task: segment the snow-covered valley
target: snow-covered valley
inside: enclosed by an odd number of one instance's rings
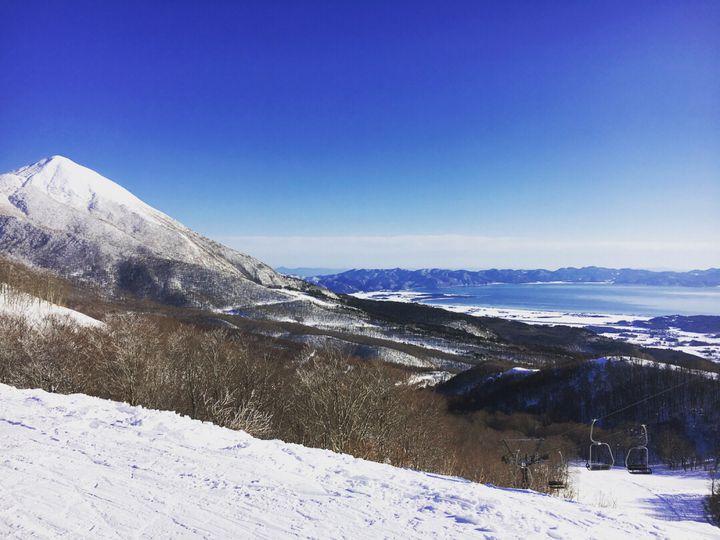
[[[10,261],[67,278],[69,287],[86,300],[97,293],[98,300],[121,303],[127,298],[183,308],[201,308],[218,315],[208,322],[310,346],[332,345],[344,347],[357,357],[374,358],[415,369],[459,373],[477,364],[478,358],[499,357],[519,364],[553,362],[557,353],[563,355],[589,347],[582,332],[547,331],[549,341],[554,341],[558,348],[554,353],[518,346],[515,334],[499,338],[497,333],[462,316],[439,321],[442,317],[425,320],[420,312],[392,312],[372,304],[344,297],[298,279],[277,273],[264,263],[208,239],[137,198],[118,184],[66,157],[56,155],[0,176],[0,254]],[[666,346],[716,359],[720,353],[720,336],[678,335],[673,331],[607,327],[606,336],[644,345]],[[532,313],[526,322],[556,324],[553,319]],[[625,342],[612,354],[629,354]],[[586,324],[605,322],[597,317]],[[491,314],[470,310],[469,315]],[[503,313],[504,318],[514,318],[513,314]]]
[[[662,502],[671,492],[677,501],[697,498],[707,482],[698,476],[660,475],[650,478],[634,478],[620,470],[590,477],[579,472],[579,503],[520,490],[501,489],[454,478],[407,470],[277,441],[266,441],[166,412],[154,411],[82,395],[61,395],[0,385],[0,475],[0,533],[7,538],[39,537],[198,538],[614,538],[718,538],[720,532],[698,516],[696,511],[675,513]],[[602,500],[593,500],[598,490],[608,490],[611,495]],[[627,486],[641,484],[649,486],[628,491]]]
[[[125,326],[113,316],[139,309],[124,293],[178,305],[207,307],[207,313],[157,310],[162,317],[183,316],[253,340],[261,339],[274,358],[281,351],[298,351],[298,357],[336,346],[358,359],[377,359],[407,368],[393,388],[434,386],[482,365],[489,359],[500,362],[495,373],[479,374],[485,382],[501,383],[526,378],[559,360],[597,360],[603,353],[632,358],[638,348],[599,338],[578,328],[604,327],[603,335],[645,345],[673,348],[695,353],[720,350],[720,336],[685,335],[671,327],[658,332],[646,317],[629,326],[621,316],[497,309],[443,304],[446,311],[408,304],[424,302],[424,297],[405,292],[342,296],[276,273],[260,262],[212,242],[138,200],[116,184],[64,158],[55,157],[0,177],[0,193],[9,203],[0,205],[0,250],[7,256],[0,293],[0,315],[8,315],[8,362],[15,377],[2,380],[25,387],[64,388],[188,412],[170,399],[178,385],[166,384],[173,376],[182,347],[169,354],[161,346],[120,359],[125,337],[144,333],[146,326]],[[460,479],[413,471],[277,441],[266,441],[171,413],[149,410],[78,394],[61,395],[0,385],[0,475],[0,536],[25,537],[382,538],[522,538],[711,537],[718,531],[702,521],[698,505],[707,484],[700,476],[666,475],[646,485],[620,471],[587,478],[582,469],[574,472],[579,503],[526,491],[497,488]],[[96,326],[101,354],[87,354],[83,377],[69,378],[78,363],[75,337]],[[117,368],[135,385],[139,367],[146,368],[145,401],[128,396]],[[59,334],[68,344],[43,335],[57,319],[79,325]],[[97,267],[84,257],[94,251],[112,280],[77,271]],[[52,288],[32,287],[47,280],[75,297],[67,304],[98,318],[53,303],[67,301]],[[96,295],[78,276],[96,285],[117,284],[122,295]],[[33,267],[35,241],[52,246],[52,254]],[[93,383],[115,377],[115,394],[99,392]],[[233,393],[237,389],[222,376],[215,389]],[[164,295],[190,288],[194,301]],[[165,384],[166,402],[148,400]],[[145,294],[146,286],[163,283],[162,294]],[[272,432],[286,440],[309,441],[286,432]],[[183,333],[200,351],[206,340]],[[480,317],[491,316],[535,325],[518,325]],[[428,419],[432,432],[443,433],[441,423]],[[401,300],[404,304],[366,301],[362,298]],[[420,423],[406,423],[416,440]],[[469,455],[453,447],[442,447],[444,452]],[[56,272],[73,279],[54,283]],[[675,496],[685,510],[672,511]],[[97,373],[95,359],[106,359]],[[19,316],[29,324],[15,325]]]
[[[720,0],[637,2],[538,1],[414,2],[0,0],[0,132],[0,540],[720,540],[720,13]]]
[[[543,310],[489,307],[447,303],[439,304],[427,301],[432,298],[427,293],[408,291],[381,291],[377,292],[356,293],[352,296],[366,299],[422,303],[457,313],[462,313],[479,317],[496,317],[531,324],[555,326],[561,325],[594,329],[599,335],[645,347],[663,348],[681,351],[715,361],[720,362],[720,335],[716,332],[694,332],[671,326],[666,328],[652,328],[645,325],[652,318],[647,316]]]

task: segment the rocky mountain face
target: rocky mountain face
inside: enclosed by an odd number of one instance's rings
[[[582,268],[563,268],[552,271],[540,269],[530,270],[495,269],[476,271],[436,269],[407,270],[401,269],[356,269],[336,274],[315,276],[308,280],[339,293],[371,292],[385,290],[439,289],[444,287],[475,286],[497,283],[538,283],[557,282],[580,283],[608,283],[633,285],[680,286],[720,286],[720,269],[697,270],[686,272],[654,271],[631,269],[616,269],[597,267],[586,267]]]
[[[145,203],[111,180],[62,156],[54,156],[0,176],[0,253],[36,266],[53,270],[62,275],[92,282],[119,294],[130,293],[177,305],[195,305],[221,307],[284,300],[281,289],[308,289],[302,281],[281,275],[260,261],[206,238]]]

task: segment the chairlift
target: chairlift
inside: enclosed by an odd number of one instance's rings
[[[614,466],[615,460],[610,445],[607,443],[595,440],[593,435],[594,431],[594,426],[598,419],[593,419],[591,424],[590,437],[591,442],[588,459],[586,463],[586,468],[591,471],[601,471],[610,469]]]
[[[532,483],[533,477],[531,467],[547,459],[547,456],[542,456],[539,451],[544,439],[526,438],[520,439],[503,439],[502,442],[506,449],[506,453],[502,457],[503,462],[517,469],[520,481],[520,487],[524,489],[528,489]],[[534,448],[529,452],[521,452],[520,443],[534,443]],[[512,446],[517,446],[515,450],[510,448],[509,442],[516,443]]]
[[[566,463],[560,450],[558,450],[559,458],[559,466],[553,470],[554,476],[550,476],[548,483],[548,488],[555,490],[559,490],[567,488],[567,483],[562,474],[566,469]]]
[[[652,470],[649,466],[648,436],[646,424],[641,424],[641,441],[639,445],[631,448],[628,450],[625,461],[627,471],[632,474],[652,474]]]

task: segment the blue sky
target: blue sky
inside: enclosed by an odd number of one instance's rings
[[[716,2],[159,2],[0,1],[0,74],[0,170],[8,170],[59,153],[102,173],[190,227],[279,266],[529,267],[595,264],[660,268],[720,266],[720,3]]]

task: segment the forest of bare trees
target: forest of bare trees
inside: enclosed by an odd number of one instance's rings
[[[18,295],[24,293],[32,297],[59,305],[64,305],[71,289],[70,283],[47,271],[36,269],[30,269],[23,265],[8,260],[0,257],[0,294],[13,295],[15,299],[19,299]]]
[[[66,320],[50,319],[42,326],[31,326],[22,317],[0,316],[0,382],[19,387],[34,387],[61,393],[77,392],[158,409],[169,410],[265,438],[275,438],[344,453],[372,460],[503,485],[517,485],[517,472],[502,462],[502,438],[543,434],[543,427],[529,415],[497,416],[481,413],[458,416],[448,412],[444,398],[429,390],[417,389],[406,384],[409,373],[383,363],[356,359],[335,348],[291,352],[267,348],[235,330],[206,330],[162,318],[122,315],[107,318],[104,328],[79,328]],[[535,471],[533,488],[547,491],[547,477],[556,473],[546,464]]]
[[[720,526],[720,478],[719,480],[715,474],[711,482],[711,491],[706,505],[708,514],[712,522],[716,525]]]

